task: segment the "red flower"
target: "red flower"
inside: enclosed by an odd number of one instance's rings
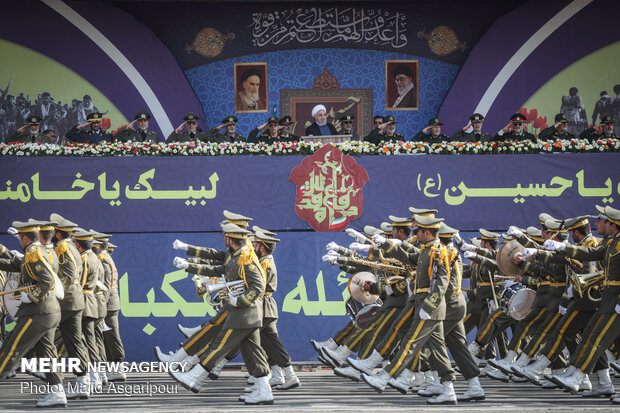
[[[524,107],[523,107],[518,110],[518,113],[525,115],[527,117],[528,112],[526,108]]]
[[[134,148],[133,151],[134,155],[135,154],[138,152],[138,148]]]
[[[529,123],[537,119],[538,115],[537,109],[532,109],[526,117],[527,117],[527,123]]]

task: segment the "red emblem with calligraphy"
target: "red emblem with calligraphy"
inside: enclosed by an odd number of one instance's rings
[[[295,206],[296,214],[303,220],[307,221],[315,231],[342,231],[353,221],[361,216],[363,209],[363,196],[362,189],[369,179],[367,172],[362,166],[358,165],[354,158],[343,154],[339,149],[332,145],[327,145],[322,147],[311,156],[305,157],[301,164],[291,171],[289,178],[296,186],[296,195]]]

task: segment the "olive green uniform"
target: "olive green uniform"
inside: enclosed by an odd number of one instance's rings
[[[97,362],[102,361],[96,336],[96,324],[99,317],[99,310],[97,298],[95,294],[97,288],[96,283],[99,278],[100,268],[101,264],[94,252],[90,249],[81,252],[81,260],[83,267],[81,283],[85,304],[82,320],[82,329],[84,337],[84,341],[91,362]]]
[[[118,318],[118,314],[120,310],[120,303],[118,287],[118,272],[114,261],[107,251],[102,253],[104,257],[104,262],[107,262],[111,270],[111,276],[107,301],[107,312],[105,318],[105,323],[111,329],[103,332],[106,355],[107,361],[123,361],[125,356],[123,344],[121,339]]]

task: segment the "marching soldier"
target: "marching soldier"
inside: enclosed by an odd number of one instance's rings
[[[159,142],[159,135],[157,132],[148,129],[151,116],[149,112],[145,111],[140,111],[135,116],[133,121],[128,125],[118,130],[114,136],[114,140],[124,142],[128,141],[139,142]],[[135,125],[137,125],[137,129],[133,129]]]
[[[21,292],[19,299],[21,303],[16,315],[18,319],[16,325],[0,350],[0,378],[4,379],[20,360],[35,345],[38,358],[57,359],[57,352],[54,343],[55,331],[61,320],[61,309],[54,291],[55,288],[63,288],[56,285],[54,272],[47,252],[39,243],[40,222],[31,219],[26,222],[15,221],[11,224],[18,232],[20,246],[25,254],[21,264],[20,287],[32,286],[32,288]],[[62,383],[61,376],[55,372],[46,373],[46,381],[51,387],[51,392],[37,401],[36,407],[64,407],[68,404]]]

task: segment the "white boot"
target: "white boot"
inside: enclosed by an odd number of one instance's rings
[[[543,377],[543,373],[546,368],[551,364],[551,361],[543,355],[539,355],[535,363],[522,367],[517,366],[513,366],[513,370],[516,374],[526,378],[533,384],[538,385],[542,384],[540,382]]]
[[[158,346],[154,346],[154,352],[156,357],[158,361],[163,362],[180,362],[189,356],[186,352],[182,347],[174,353],[170,354],[166,354],[162,352]]]
[[[390,374],[384,370],[380,370],[379,374],[373,375],[369,375],[365,373],[362,373],[362,378],[370,387],[374,388],[377,392],[382,393],[385,387],[391,378]]]
[[[322,348],[327,348],[331,350],[334,350],[338,348],[338,344],[331,338],[327,340],[322,342],[318,342],[314,340],[310,340],[311,343],[317,352],[320,352],[321,347]]]
[[[425,376],[423,372],[415,372],[414,374],[414,378],[411,384],[411,387],[412,391],[417,392],[417,391],[421,385],[425,382]]]
[[[70,391],[66,393],[66,397],[68,400],[81,399],[88,399],[90,394],[90,378],[88,373],[82,376],[77,376],[76,380],[75,387],[73,385],[69,385]]]
[[[430,397],[440,395],[444,391],[444,387],[441,383],[437,371],[432,371],[431,373],[434,379],[432,384],[424,389],[417,392],[418,395],[424,397]]]
[[[354,368],[361,372],[366,374],[371,375],[375,367],[376,367],[383,361],[383,357],[380,353],[375,350],[373,352],[368,358],[364,359],[354,359],[350,357],[347,358],[347,362]]]
[[[435,378],[433,372],[429,370],[428,370],[423,373],[424,377],[424,381],[423,382],[419,387],[416,392],[419,391],[424,390],[430,386],[435,383]]]
[[[481,364],[480,363],[481,359],[476,356],[481,352],[481,348],[479,344],[474,340],[468,345],[468,349],[470,353],[476,364],[477,365]]]
[[[121,381],[126,381],[126,373],[119,368],[115,371],[107,371],[106,375],[108,382]]]
[[[333,369],[334,374],[339,377],[348,378],[358,383],[361,379],[361,372],[354,368],[350,366],[349,367],[343,368],[337,368]]]
[[[556,375],[563,375],[566,373],[566,369],[563,368],[559,369],[552,369],[550,375],[542,373],[541,377],[540,386],[544,389],[554,389],[558,388],[558,385],[550,380],[547,376]]]
[[[102,390],[102,384],[98,372],[92,371],[86,374],[90,374],[89,375],[90,384],[92,392],[101,392]]]
[[[614,353],[608,350],[605,350],[605,353],[607,357],[608,363],[611,364],[617,361],[616,357]]]
[[[589,375],[585,375],[584,379],[582,381],[579,386],[579,391],[588,391],[592,390],[593,387],[589,379]]]
[[[107,376],[105,371],[101,371],[99,372],[98,372],[100,380],[102,385],[107,385],[108,383],[108,381]]]
[[[200,359],[195,355],[191,356],[189,356],[180,362],[180,368],[176,371],[186,372],[190,371],[195,365],[199,363]]]
[[[209,376],[209,372],[205,370],[201,364],[197,364],[188,372],[169,372],[169,374],[185,388],[195,393],[199,392],[203,385],[204,380]]]
[[[329,362],[330,359],[336,367],[341,366],[352,352],[347,346],[342,345],[335,350],[331,350],[324,347],[320,349],[325,358],[326,356]]]
[[[492,365],[487,362],[487,363],[484,368],[480,371],[480,377],[484,377],[488,375],[488,373],[494,370],[497,370]]]
[[[505,373],[510,374],[516,374],[520,377],[521,377],[520,373],[517,373],[518,370],[513,370],[513,367],[524,367],[528,365],[530,361],[530,357],[526,354],[525,353],[521,353],[521,354],[517,360],[513,363],[511,363],[507,365],[508,369],[508,371],[504,371]]]
[[[200,325],[196,327],[185,327],[180,324],[176,324],[180,332],[187,338],[191,337],[192,336],[198,332],[202,330],[203,327]]]
[[[580,385],[586,374],[577,368],[572,375],[564,377],[558,377],[556,383],[563,388],[570,391],[571,393],[576,394],[578,393]]]
[[[269,385],[273,387],[284,383],[284,377],[282,368],[279,366],[275,365],[271,367],[272,375],[269,381]]]
[[[506,367],[507,365],[512,363],[516,360],[518,355],[515,351],[511,350],[509,350],[505,358],[501,359],[492,359],[488,360],[488,364],[489,363],[494,367],[503,371]],[[504,371],[504,373],[508,374],[508,372]]]
[[[37,401],[36,407],[67,407],[67,400],[62,383],[51,386],[51,392],[42,398]]]
[[[283,384],[275,386],[277,390],[287,390],[299,387],[301,385],[299,380],[295,373],[292,364],[284,368],[285,379]]]
[[[491,378],[492,379],[501,381],[507,384],[510,380],[510,376],[498,369],[493,369],[487,373],[487,377]]]
[[[609,374],[609,369],[602,369],[596,372],[598,379],[598,383],[592,387],[592,390],[584,391],[583,393],[583,397],[609,397],[615,393],[615,390]]]
[[[396,378],[392,378],[388,381],[388,385],[393,388],[397,390],[402,394],[406,394],[410,388],[412,380],[414,377],[414,372],[408,369],[404,369],[400,375]]]
[[[217,380],[222,372],[223,368],[228,361],[226,358],[223,358],[209,374],[209,379],[213,380]],[[199,361],[199,358],[196,359]],[[197,364],[197,361],[196,363],[193,364]]]
[[[270,405],[274,403],[274,400],[268,376],[264,376],[256,379],[256,390],[246,396],[244,402],[247,405],[256,405],[261,404]]]
[[[480,401],[485,400],[485,394],[483,389],[480,384],[478,376],[468,380],[468,384],[469,386],[467,391],[462,395],[457,396],[457,401]]]
[[[436,405],[457,405],[457,398],[453,387],[453,383],[450,381],[445,381],[442,386],[442,392],[438,396],[428,399],[427,400],[427,404]]]

